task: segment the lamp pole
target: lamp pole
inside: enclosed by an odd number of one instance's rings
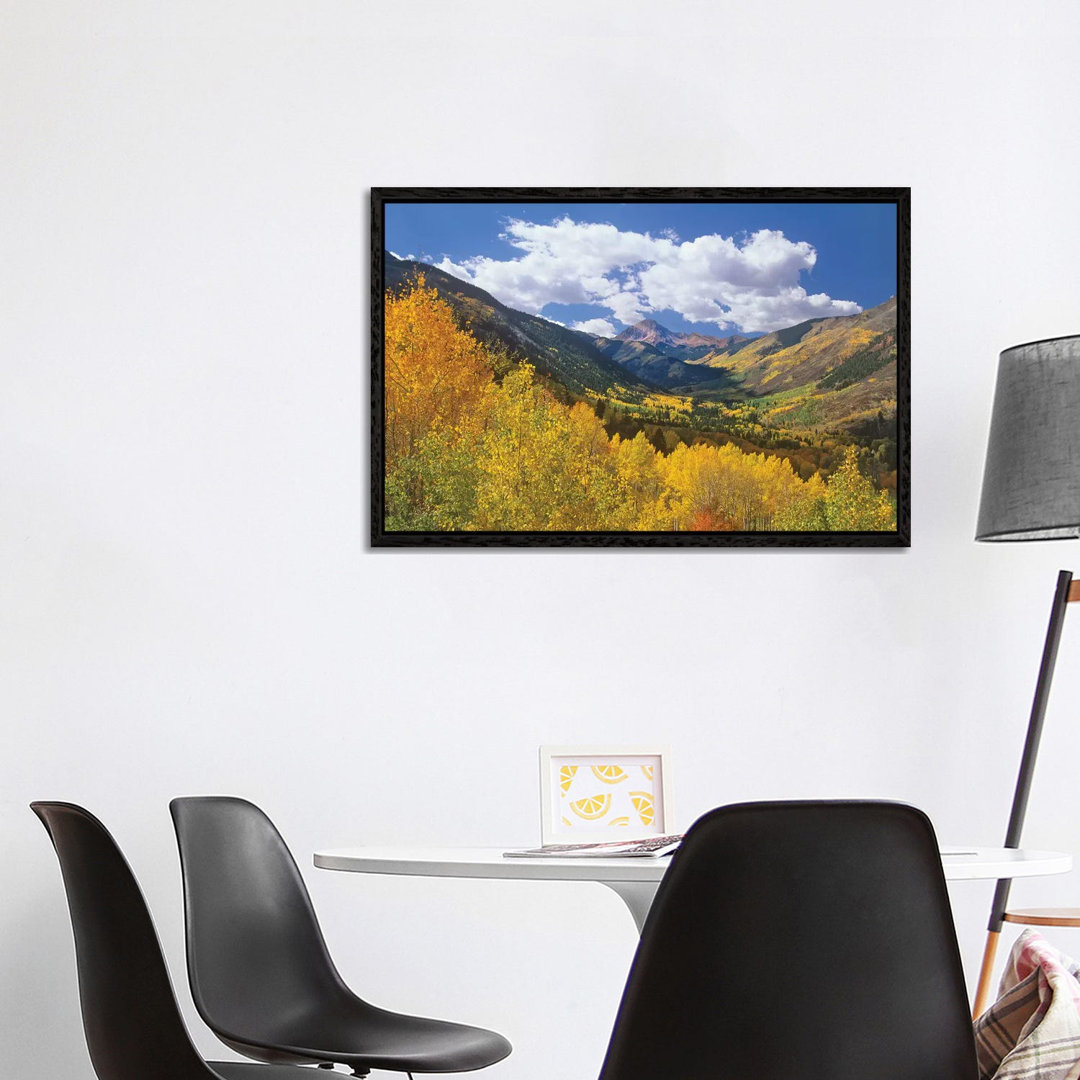
[[[1071,601],[1080,600],[1080,582],[1074,583],[1071,571],[1061,570],[1058,576],[1044,647],[1004,844],[1007,849],[1019,847],[1042,731],[1067,605]],[[1012,880],[1005,877],[997,881],[991,908],[987,935],[972,1015],[976,1018],[984,1011],[989,993],[992,973]]]

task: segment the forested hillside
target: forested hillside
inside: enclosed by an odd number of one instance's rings
[[[460,325],[467,326],[478,338],[529,362],[542,374],[571,394],[603,394],[631,402],[642,402],[652,390],[616,362],[599,351],[589,336],[540,317],[528,315],[507,307],[482,290],[426,264],[401,260],[386,252],[385,257],[385,288],[389,291],[398,290],[418,274],[423,274],[429,288],[434,288],[452,308]]]

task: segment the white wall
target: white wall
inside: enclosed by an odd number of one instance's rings
[[[336,959],[354,985],[377,1003],[487,1024],[510,1035],[517,1051],[487,1075],[500,1080],[595,1077],[636,937],[619,900],[599,887],[354,878],[309,869],[313,849],[353,842],[522,843],[536,840],[536,747],[543,742],[667,741],[675,748],[676,797],[683,825],[713,804],[752,797],[882,795],[926,807],[945,842],[997,844],[1002,836],[1056,570],[1080,567],[1075,545],[975,546],[972,538],[997,351],[1022,340],[1077,332],[1079,9],[1072,3],[689,2],[398,3],[12,0],[0,15],[2,388],[0,392],[0,684],[3,868],[0,950],[5,1070],[38,1058],[69,1078],[91,1077],[79,1025],[68,923],[55,858],[26,804],[35,797],[84,802],[113,828],[146,888],[199,1046],[226,1056],[192,1016],[183,979],[178,872],[166,801],[178,793],[233,792],[256,799],[273,815],[303,864]],[[909,551],[475,552],[377,553],[366,550],[367,188],[385,185],[910,185],[913,190],[913,546]],[[1026,835],[1029,845],[1080,851],[1080,816],[1074,812],[1080,625],[1068,625]],[[976,967],[991,885],[971,882],[952,889],[966,961]],[[1029,903],[1080,901],[1077,874],[1015,887]]]

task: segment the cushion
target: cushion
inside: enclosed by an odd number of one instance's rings
[[[999,988],[998,1000],[976,1021],[975,1030],[980,1080],[1080,1080],[1080,964],[1055,949],[1036,931],[1028,929],[1023,931],[1012,948]]]

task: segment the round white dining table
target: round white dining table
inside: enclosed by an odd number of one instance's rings
[[[592,881],[606,886],[618,894],[627,906],[640,933],[658,886],[670,861],[670,857],[540,858],[507,857],[502,848],[414,848],[356,847],[315,852],[314,865],[322,869],[369,874],[485,879],[560,881]],[[942,847],[941,854],[945,878],[949,881],[1029,877],[1065,873],[1072,869],[1072,857],[1066,853],[1019,849],[970,847]]]

